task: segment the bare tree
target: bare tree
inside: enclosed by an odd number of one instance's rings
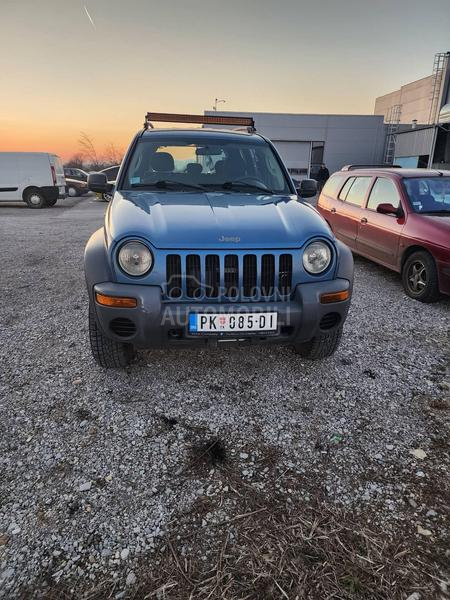
[[[122,149],[115,146],[111,141],[105,148],[104,157],[104,161],[110,165],[117,165],[121,163],[124,153]]]
[[[85,132],[80,132],[80,137],[79,141],[80,151],[82,155],[90,164],[91,168],[98,170],[102,167],[101,161],[98,155],[92,138]]]
[[[84,165],[83,159],[83,155],[80,153],[75,153],[65,164],[65,166],[68,167],[83,169]]]

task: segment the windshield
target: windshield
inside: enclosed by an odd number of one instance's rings
[[[450,213],[450,177],[425,177],[423,178],[405,178],[403,181],[413,210],[417,213],[429,213],[443,214]]]
[[[292,193],[281,167],[270,145],[261,138],[245,138],[237,141],[235,136],[226,139],[225,135],[215,138],[208,133],[192,135],[169,136],[165,139],[159,135],[152,140],[141,139],[135,149],[124,178],[123,189],[147,188],[152,189],[191,192],[196,190],[219,191],[226,193],[273,194],[288,194]]]

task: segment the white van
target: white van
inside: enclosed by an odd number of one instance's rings
[[[66,197],[66,184],[62,162],[58,156],[53,154],[36,152],[0,152],[0,202],[7,201],[23,201],[31,208],[42,208],[54,205],[58,199]]]

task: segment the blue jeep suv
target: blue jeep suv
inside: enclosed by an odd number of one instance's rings
[[[112,194],[112,201],[107,209],[104,226],[91,237],[85,250],[85,272],[89,298],[89,329],[93,356],[101,366],[108,368],[124,367],[131,361],[136,349],[191,347],[204,348],[222,343],[282,343],[291,345],[303,358],[318,359],[330,356],[338,346],[349,307],[353,280],[353,260],[349,249],[337,240],[318,212],[299,197],[316,193],[310,179],[303,182],[303,190],[297,191],[277,151],[270,141],[255,132],[252,120],[242,118],[152,114],[148,113],[143,130],[135,136],[123,161],[113,188],[103,173],[89,175],[90,190]],[[245,125],[245,130],[201,128],[154,129],[150,120],[227,125]]]

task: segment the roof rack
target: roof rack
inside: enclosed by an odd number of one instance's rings
[[[191,124],[214,125],[233,125],[240,128],[245,128],[248,132],[252,132],[256,131],[255,126],[254,119],[250,117],[229,116],[211,115],[196,115],[182,114],[164,113],[148,112],[145,117],[144,125],[144,129],[153,128],[152,122],[184,123]]]
[[[402,168],[401,165],[389,164],[375,164],[377,165],[369,164],[349,164],[351,165],[346,165],[341,168],[341,171],[348,171],[360,169],[373,168],[385,169],[388,168]]]

